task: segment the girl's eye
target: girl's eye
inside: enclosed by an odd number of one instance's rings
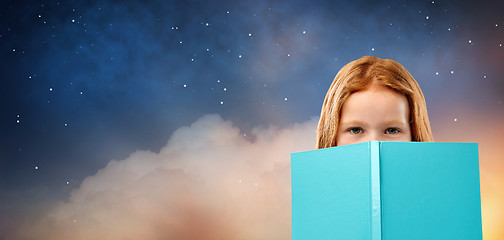
[[[385,133],[388,134],[395,134],[399,132],[400,131],[396,128],[390,128],[386,129]]]
[[[363,129],[358,127],[353,127],[355,128],[350,128],[348,131],[353,134],[359,134],[363,132]]]

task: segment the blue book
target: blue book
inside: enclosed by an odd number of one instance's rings
[[[291,154],[292,206],[292,240],[344,239],[348,240],[357,239],[382,240],[445,239],[482,239],[481,208],[479,174],[478,145],[474,143],[391,142],[372,141],[370,142],[348,145]]]

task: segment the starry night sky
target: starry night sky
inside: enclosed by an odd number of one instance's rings
[[[436,141],[479,142],[484,233],[486,239],[504,238],[504,231],[496,227],[504,218],[504,178],[500,176],[504,170],[504,67],[504,3],[500,1],[288,1],[115,1],[1,1],[0,6],[0,206],[0,239],[10,239],[35,216],[42,218],[58,203],[72,201],[71,195],[84,191],[84,179],[103,174],[114,163],[132,159],[131,154],[140,151],[158,153],[164,148],[175,148],[170,142],[178,128],[181,136],[195,133],[194,140],[205,136],[187,130],[194,122],[210,122],[210,129],[223,122],[230,123],[249,144],[259,142],[263,133],[272,138],[305,125],[308,133],[297,151],[312,147],[316,141],[311,135],[325,94],[335,75],[342,66],[365,55],[394,59],[404,65],[420,84],[425,96]],[[283,239],[290,237],[290,221],[284,229],[262,230],[260,237]],[[253,150],[269,156],[271,149]],[[180,163],[177,168],[186,170],[193,166]],[[233,156],[222,162],[225,166],[239,156]],[[227,130],[211,132],[218,136]],[[194,159],[187,155],[179,159]]]

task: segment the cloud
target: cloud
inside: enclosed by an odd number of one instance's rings
[[[275,127],[259,127],[252,130],[252,141],[229,121],[223,121],[219,115],[205,115],[189,127],[183,127],[174,132],[166,146],[157,153],[146,151],[137,151],[124,160],[114,160],[94,175],[86,178],[79,188],[75,189],[67,201],[58,203],[43,216],[16,233],[15,239],[221,239],[291,239],[291,228],[290,153],[298,151],[311,150],[315,142],[316,118],[281,130]]]

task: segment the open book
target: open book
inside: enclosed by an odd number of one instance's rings
[[[482,239],[481,210],[479,172],[478,147],[476,143],[388,142],[373,141],[348,145],[291,154],[292,206],[292,240],[343,239],[347,240],[356,239],[384,240],[423,239]]]

